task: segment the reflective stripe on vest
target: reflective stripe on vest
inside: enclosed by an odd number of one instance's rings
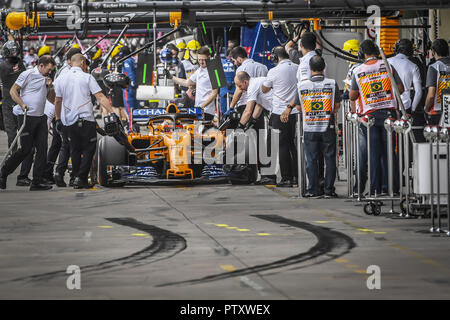
[[[431,114],[435,114],[439,111],[441,111],[441,106],[442,90],[449,88],[450,88],[450,65],[445,65],[442,61],[438,61],[429,67],[434,67],[437,71],[437,82],[436,80],[437,87],[436,94],[434,100],[434,104],[431,110]]]
[[[397,105],[393,93],[390,79],[384,63],[382,60],[378,60],[376,63],[368,65],[369,64],[363,64],[355,70],[355,74],[361,98],[360,100],[363,112],[363,114],[375,110],[396,108]]]
[[[298,88],[303,114],[303,127],[305,132],[324,132],[327,130],[331,116],[334,110],[335,92],[336,85],[335,80],[329,79],[325,79],[319,82],[314,82],[310,80],[307,80],[300,83]]]

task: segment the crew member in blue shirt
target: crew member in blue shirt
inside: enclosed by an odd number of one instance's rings
[[[220,88],[220,101],[221,113],[223,114],[227,111],[228,107],[227,101],[228,97],[232,97],[235,91],[234,76],[235,78],[235,70],[233,62],[229,54],[231,50],[228,48],[226,57],[222,59],[222,63],[228,86]]]
[[[136,84],[137,65],[136,60],[132,57],[130,57],[124,61],[122,67],[122,73],[126,74],[130,78],[130,83],[129,87],[123,90],[123,98],[125,105],[125,109],[128,114],[130,131],[133,127],[133,120],[132,116],[133,110],[138,104],[136,97],[136,89],[137,82]],[[119,53],[120,57],[125,57],[131,53],[129,47],[123,47]]]

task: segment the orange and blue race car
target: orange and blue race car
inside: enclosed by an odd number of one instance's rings
[[[257,165],[248,158],[250,139],[245,139],[236,147],[236,135],[230,134],[231,130],[216,129],[211,121],[201,121],[201,108],[179,109],[175,104],[171,104],[165,109],[136,109],[133,114],[134,122],[144,128],[138,133],[125,131],[117,117],[112,115],[105,118],[105,132],[108,134],[99,140],[97,154],[97,178],[100,185],[107,187],[117,187],[129,184],[181,184],[204,183],[222,183],[243,184],[255,182],[257,178]]]

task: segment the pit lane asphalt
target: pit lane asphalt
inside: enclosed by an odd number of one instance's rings
[[[0,191],[0,299],[301,299],[450,299],[450,238],[434,236],[426,232],[430,225],[430,219],[398,220],[386,214],[377,217],[365,215],[361,207],[342,198],[313,200],[291,198],[298,190],[274,187],[217,185],[197,186],[103,188],[98,186],[91,190],[77,190],[54,187],[52,191],[30,192],[27,188],[15,186],[17,172],[8,178],[8,189]],[[71,264],[81,267],[81,290],[68,290],[66,270]],[[381,268],[381,290],[368,290],[366,283],[369,276],[366,271],[371,264]],[[6,134],[0,132],[0,157],[6,153]],[[337,193],[343,196],[346,191],[345,182],[337,182]]]

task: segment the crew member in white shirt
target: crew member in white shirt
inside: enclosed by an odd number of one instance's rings
[[[232,49],[230,53],[231,58],[234,64],[237,68],[236,70],[236,74],[244,70],[248,75],[249,73],[250,78],[261,77],[266,77],[268,70],[266,66],[260,63],[256,62],[252,59],[248,58],[247,52],[244,48],[239,46]],[[237,111],[241,112],[244,110],[247,103],[247,99],[246,92],[244,92],[237,87],[230,105],[230,109],[237,106]]]
[[[262,93],[268,93],[272,87],[272,113],[270,121],[273,129],[279,130],[279,161],[282,180],[276,185],[279,187],[291,187],[297,183],[298,174],[297,163],[297,152],[295,144],[296,121],[297,123],[296,115],[299,111],[290,102],[295,100],[297,88],[297,81],[296,74],[298,65],[289,60],[289,56],[284,48],[279,46],[272,49],[271,59],[277,65],[268,72],[266,81],[262,84]]]
[[[270,112],[272,108],[272,92],[264,93],[262,91],[262,85],[266,79],[266,77],[251,78],[249,74],[244,71],[241,71],[236,75],[234,80],[238,87],[244,92],[246,92],[247,100],[247,104],[245,109],[240,119],[239,128],[244,128],[248,123],[255,124],[259,119],[263,119],[260,116],[264,110]],[[256,128],[255,126],[252,127]]]
[[[216,112],[215,100],[220,89],[212,89],[212,87],[207,67],[207,62],[211,56],[209,49],[206,47],[201,47],[198,51],[198,60],[200,67],[188,79],[184,79],[173,76],[170,74],[169,70],[165,70],[167,77],[177,84],[184,87],[195,86],[196,90],[195,99],[195,107],[202,108],[204,115],[204,120],[208,121],[212,121]]]
[[[67,186],[64,180],[64,175],[68,168],[68,163],[70,156],[70,146],[68,134],[66,126],[63,125],[58,128],[61,139],[61,145],[58,156],[58,161],[56,166],[54,178],[55,184],[59,187],[65,187]],[[58,87],[59,83],[63,83],[65,81],[71,81],[70,76],[65,80],[65,75],[70,72],[71,64],[71,58],[76,54],[82,53],[80,49],[75,47],[72,47],[67,51],[66,56],[66,60],[62,68],[59,69],[55,77],[55,87]],[[72,171],[69,182],[69,186],[73,186],[74,178]],[[48,174],[47,179],[52,180],[50,174]],[[56,129],[56,118],[55,120],[55,131]],[[61,110],[62,114],[64,114],[64,110]],[[53,166],[49,170],[53,171]],[[47,171],[49,168],[47,166]]]
[[[87,72],[88,66],[86,59],[82,54],[75,54],[71,59],[72,66],[70,70],[64,77],[71,81],[61,81],[56,87],[55,111],[56,115],[56,124],[59,131],[63,124],[67,129],[70,145],[72,164],[72,170],[75,177],[73,185],[75,189],[87,188],[91,187],[88,182],[88,175],[91,167],[92,159],[95,153],[97,140],[96,123],[94,116],[91,95],[92,93],[99,103],[110,113],[114,113],[109,101],[104,95],[96,80]],[[64,113],[60,112],[64,108]]]
[[[35,50],[32,46],[27,54],[24,55],[24,59],[23,59],[25,64],[27,68],[34,67],[35,63],[38,61],[38,57],[35,52]]]
[[[403,83],[405,91],[400,95],[405,109],[408,114],[412,114],[416,109],[422,97],[422,83],[418,66],[407,58],[413,56],[413,45],[410,39],[400,39],[397,43],[394,49],[395,56],[387,60],[394,67]],[[414,89],[414,97],[412,102],[411,100],[411,89],[412,85]]]
[[[258,163],[261,175],[261,179],[254,184],[267,185],[272,185],[276,184],[276,177],[275,172],[267,174],[266,170],[270,167],[270,163],[262,163],[260,156],[260,148],[263,142],[267,147],[267,152],[270,157],[271,141],[270,129],[265,128],[264,113],[270,114],[272,107],[272,94],[271,90],[266,93],[262,93],[262,86],[267,77],[250,78],[249,74],[244,71],[242,71],[236,74],[234,81],[237,87],[244,92],[246,92],[247,100],[247,105],[240,119],[238,128],[242,128],[246,129],[252,127],[257,131],[257,147]],[[260,140],[259,130],[266,130],[267,133],[265,142]],[[268,168],[264,171],[262,168]]]
[[[11,155],[0,170],[0,189],[5,189],[7,177],[19,166],[32,150],[34,145],[36,150],[36,154],[33,171],[33,178],[30,187],[30,191],[39,190],[47,190],[52,188],[51,186],[43,183],[43,176],[47,160],[47,140],[48,136],[47,117],[44,113],[46,100],[53,102],[55,98],[52,81],[49,76],[55,67],[55,61],[50,55],[44,55],[39,60],[36,67],[22,72],[10,90],[11,98],[21,107],[18,118],[20,127],[24,121],[24,116],[23,112],[27,109],[27,115],[24,129],[20,137],[20,148]]]
[[[300,59],[300,63],[297,72],[297,78],[299,82],[309,80],[311,76],[311,71],[309,65],[310,60],[313,56],[317,55],[318,43],[317,38],[315,34],[311,32],[305,32],[301,37],[300,44],[300,48],[302,53],[302,57]],[[326,76],[326,68],[324,73]]]

